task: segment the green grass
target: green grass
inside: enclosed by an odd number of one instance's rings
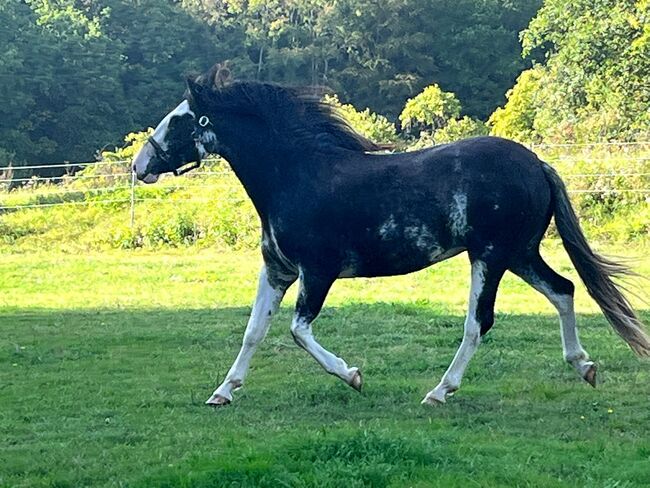
[[[322,371],[312,358],[295,346],[288,333],[294,289],[254,359],[246,384],[230,406],[215,411],[203,405],[237,353],[254,292],[259,258],[254,252],[166,251],[159,253],[119,252],[87,254],[41,253],[3,254],[0,266],[0,487],[204,487],[229,486],[398,487],[459,486],[641,487],[650,485],[650,363],[639,361],[615,335],[581,288],[576,292],[582,342],[599,364],[601,385],[594,391],[562,360],[557,319],[549,304],[511,274],[504,280],[497,304],[497,322],[470,364],[461,390],[442,408],[421,407],[420,400],[438,381],[459,345],[468,285],[468,267],[463,256],[407,277],[337,281],[314,331],[322,344],[364,371],[365,384],[361,395]],[[546,253],[556,269],[576,280],[565,255],[553,245]],[[634,267],[648,277],[650,266],[647,249],[635,249],[643,258]],[[641,314],[650,323],[647,307]]]

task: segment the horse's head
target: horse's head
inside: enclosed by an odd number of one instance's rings
[[[188,94],[185,100],[163,118],[154,131],[152,135],[133,159],[133,169],[139,179],[146,183],[155,183],[161,174],[170,172],[176,175],[182,174],[199,166],[202,158],[208,154],[217,152],[217,140],[212,128],[212,124],[208,116],[196,111],[196,105],[200,106],[201,93],[208,90],[210,85],[222,86],[229,75],[229,70],[217,64],[203,77],[188,79]]]

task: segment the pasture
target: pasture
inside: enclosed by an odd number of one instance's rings
[[[170,250],[159,251],[50,252],[4,253],[0,266],[0,487],[255,487],[460,486],[635,487],[650,486],[650,363],[638,360],[610,328],[580,285],[575,295],[583,345],[599,364],[599,388],[592,390],[562,358],[557,314],[545,300],[516,277],[507,274],[498,295],[496,323],[470,364],[461,389],[441,408],[424,407],[418,402],[441,378],[461,339],[470,268],[464,255],[409,276],[368,280],[338,280],[314,329],[321,343],[364,372],[364,390],[360,394],[326,373],[293,342],[288,331],[295,292],[292,288],[254,360],[246,383],[229,406],[216,411],[203,405],[237,353],[254,294],[260,257],[252,251]],[[544,249],[550,263],[561,273],[579,282],[560,246],[553,241]],[[633,268],[650,276],[648,248],[604,249],[610,253],[643,256]],[[646,323],[650,322],[648,305],[637,304]]]

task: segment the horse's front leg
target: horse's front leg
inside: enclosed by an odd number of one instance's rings
[[[291,282],[271,279],[265,264],[260,272],[257,296],[246,328],[241,348],[239,353],[222,384],[218,387],[205,404],[217,406],[229,403],[232,399],[232,391],[242,386],[251,359],[258,345],[264,338],[269,328],[273,314],[277,311],[284,295]]]
[[[334,280],[320,276],[301,269],[300,274],[300,287],[294,316],[291,328],[291,332],[296,343],[314,357],[319,364],[329,373],[338,377],[358,391],[362,388],[362,378],[359,369],[355,367],[349,368],[345,361],[323,348],[314,338],[311,325],[319,313],[329,290]]]

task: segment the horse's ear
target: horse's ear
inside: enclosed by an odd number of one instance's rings
[[[199,97],[203,91],[204,88],[202,84],[199,83],[195,77],[188,77],[186,80],[186,84],[189,92],[192,97],[195,98]]]
[[[208,81],[213,87],[217,89],[221,89],[231,81],[231,72],[228,66],[228,62],[227,61],[223,63],[216,63],[210,70],[208,74]]]
[[[214,84],[216,88],[222,88],[226,85],[231,81],[231,72],[229,68],[223,65],[215,74]]]

